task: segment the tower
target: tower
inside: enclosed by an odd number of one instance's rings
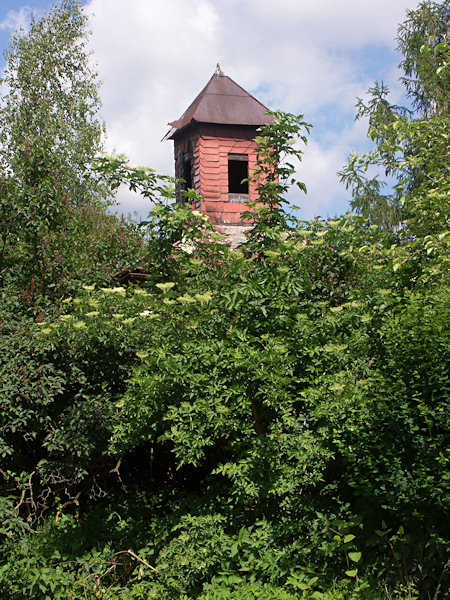
[[[217,64],[217,69],[204,88],[179,119],[170,123],[171,129],[164,139],[174,139],[175,169],[175,177],[185,179],[184,189],[193,189],[201,195],[203,200],[194,207],[207,215],[213,223],[220,225],[242,225],[241,213],[248,208],[244,203],[249,200],[258,200],[254,183],[241,182],[255,170],[256,159],[254,139],[260,126],[273,120],[273,116],[265,114],[268,109],[226,75]],[[178,200],[183,202],[183,197],[179,189]]]

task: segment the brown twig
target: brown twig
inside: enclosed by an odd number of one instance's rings
[[[124,553],[128,553],[131,556],[136,560],[137,560],[143,564],[152,571],[158,574],[158,570],[143,559],[142,559],[131,550],[130,549],[128,550],[120,551],[116,553],[116,555]]]

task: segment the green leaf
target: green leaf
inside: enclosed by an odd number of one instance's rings
[[[355,538],[356,537],[352,534],[348,534],[344,536],[344,543],[348,543],[354,540]]]
[[[361,552],[349,552],[348,555],[351,560],[356,563],[357,563],[360,561],[362,554]]]
[[[351,570],[344,571],[346,572],[344,573],[350,577],[356,577],[357,573],[358,573],[358,569],[353,569]]]

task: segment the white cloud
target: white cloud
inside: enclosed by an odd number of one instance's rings
[[[208,41],[212,41],[214,39],[219,21],[219,17],[210,3],[206,0],[201,0],[197,5],[194,14],[189,20],[189,22],[192,27],[193,31],[205,37]]]
[[[255,25],[255,30],[270,36],[276,40],[297,37],[300,43],[314,39],[317,46],[328,47],[336,46],[352,48],[369,40],[373,43],[391,43],[396,31],[397,23],[403,20],[406,8],[411,6],[411,2],[396,0],[343,0],[339,2],[330,2],[330,0],[276,0],[248,0],[244,3],[239,0],[228,0],[226,4],[234,7],[229,10],[235,23],[242,22],[243,26],[251,20]]]
[[[337,172],[343,168],[351,149],[357,147],[361,151],[366,148],[365,135],[368,125],[363,121],[357,121],[342,130],[329,133],[323,141],[315,138],[313,129],[311,139],[306,148],[302,162],[298,170],[298,178],[306,183],[308,191],[306,196],[297,194],[291,201],[295,204],[299,204],[301,208],[300,214],[302,218],[311,218],[319,215],[323,217],[331,216],[349,209],[348,204],[350,194],[345,191],[344,185],[340,183]]]
[[[6,16],[0,23],[0,30],[10,30],[12,31],[20,29],[26,29],[29,21],[29,16],[32,9],[28,6],[23,6],[18,10],[9,10],[6,15]]]

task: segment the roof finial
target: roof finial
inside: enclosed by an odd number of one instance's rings
[[[217,63],[216,68],[215,75],[220,76],[225,76],[225,73],[222,71],[220,67],[220,63]]]

